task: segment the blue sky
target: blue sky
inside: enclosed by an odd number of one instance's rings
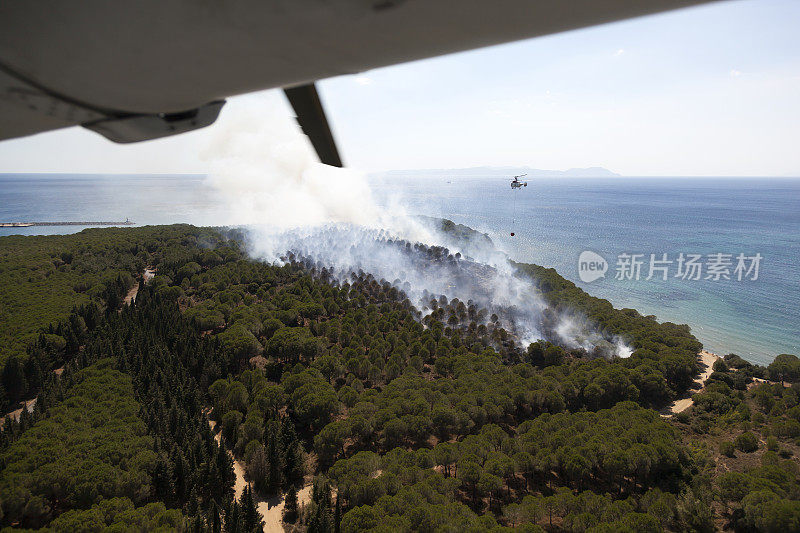
[[[320,82],[320,90],[346,164],[368,171],[411,168],[447,168],[486,165],[524,165],[551,170],[600,165],[626,175],[800,175],[800,11],[797,0],[735,0],[391,67]],[[0,172],[45,171],[74,172],[205,172],[206,165],[201,156],[210,135],[206,130],[132,146],[114,146],[90,132],[76,128],[0,143]],[[262,109],[263,100],[273,102],[272,112],[291,113],[278,90],[229,99],[230,109]]]

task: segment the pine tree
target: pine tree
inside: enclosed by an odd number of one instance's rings
[[[221,533],[221,520],[219,510],[216,501],[212,499],[211,502],[211,507],[209,512],[210,516],[210,520],[212,528],[212,533]]]
[[[276,423],[272,422],[269,425],[267,435],[267,451],[268,470],[267,487],[270,492],[277,492],[281,486],[282,480],[282,473],[284,469],[284,461],[280,449],[280,445]]]
[[[220,479],[215,480],[216,485],[222,489],[222,494],[227,494],[231,492],[235,481],[235,474],[233,470],[233,462],[225,447],[221,445],[217,447],[216,460],[216,465],[218,473]]]
[[[175,486],[173,480],[172,464],[164,453],[160,454],[155,467],[152,478],[153,492],[154,490],[156,500],[162,500],[169,508],[173,505],[175,497]]]
[[[264,446],[259,444],[259,446],[253,451],[248,470],[250,476],[254,481],[257,490],[261,491],[265,491],[268,489],[267,484],[269,473],[269,465]]]
[[[237,533],[242,532],[240,508],[237,502],[235,500],[231,502],[229,510],[226,514],[225,519],[225,533]]]
[[[292,447],[297,441],[297,437],[295,429],[294,424],[288,416],[281,419],[281,423],[280,434],[281,440],[283,447],[287,449]]]
[[[259,532],[263,530],[263,522],[257,510],[250,485],[248,484],[245,488],[240,499],[241,514],[244,531],[250,532],[257,531]]]
[[[331,495],[329,483],[322,479],[317,479],[312,489],[312,510],[308,522],[308,527],[307,531],[310,533],[329,533],[333,531],[333,518],[331,514]]]
[[[15,355],[7,359],[3,368],[1,381],[6,393],[7,400],[13,403],[20,400],[27,391],[27,382],[24,373],[23,366]]]
[[[302,448],[299,442],[295,442],[293,446],[287,451],[286,456],[285,467],[288,477],[293,481],[302,480],[305,474],[304,454],[303,453]]]
[[[191,529],[192,533],[202,533],[205,529],[205,524],[203,519],[201,515],[196,515],[192,521],[192,525]]]
[[[304,473],[303,456],[293,422],[287,417],[283,417],[280,432],[280,437],[283,448],[285,450],[284,457],[284,466],[283,470],[285,473],[286,481],[293,481],[303,477]]]
[[[289,523],[294,523],[298,517],[298,501],[297,492],[293,485],[288,490],[285,497],[283,517],[283,521]]]
[[[49,367],[49,363],[42,361],[47,359],[47,356],[44,352],[44,345],[39,349],[34,349],[29,355],[23,366],[23,372],[27,379],[28,393],[32,394],[34,390],[38,390],[43,385],[45,371],[43,370],[42,365],[45,364]],[[45,343],[43,333],[41,336],[42,343]]]
[[[174,465],[174,481],[177,503],[181,505],[186,502],[187,498],[189,475],[188,463],[177,445],[174,445],[171,457],[172,464]]]
[[[19,419],[19,426],[20,432],[24,432],[27,429],[33,425],[33,421],[31,413],[29,412],[27,403],[23,401],[22,410]]]
[[[185,508],[189,516],[192,516],[198,514],[199,508],[199,499],[196,485],[192,485],[192,487],[187,500]]]

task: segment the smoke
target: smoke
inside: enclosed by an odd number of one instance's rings
[[[524,281],[513,273],[507,263],[501,268],[479,262],[440,246],[431,246],[403,239],[399,234],[385,229],[380,230],[342,224],[330,224],[324,226],[287,231],[274,232],[264,227],[253,228],[250,233],[250,250],[253,255],[269,262],[280,262],[289,253],[332,271],[333,276],[340,281],[347,281],[351,272],[362,271],[394,284],[403,290],[422,313],[430,312],[430,300],[444,295],[450,300],[456,298],[500,314],[506,319],[506,324],[525,344],[542,338],[542,313],[546,307],[532,284]],[[416,227],[422,227],[423,223],[415,222]]]
[[[631,352],[619,339],[606,340],[580,315],[554,315],[531,280],[521,277],[489,240],[464,232],[442,232],[440,220],[409,216],[398,195],[387,206],[378,206],[365,175],[353,170],[330,167],[318,162],[307,138],[285,111],[285,104],[273,99],[253,102],[245,108],[228,110],[221,118],[205,156],[211,166],[207,181],[225,210],[224,225],[246,226],[249,251],[253,257],[272,263],[283,263],[288,253],[328,269],[342,283],[354,272],[362,271],[399,286],[423,314],[430,312],[430,300],[441,295],[478,305],[501,317],[502,325],[524,346],[543,337],[569,348],[626,356]]]
[[[615,355],[622,358],[628,358],[634,350],[623,339],[615,335],[610,338],[606,338],[597,331],[596,327],[582,315],[561,313],[558,317],[552,332],[549,336],[549,340],[570,348],[580,349],[590,352]]]
[[[254,100],[245,108],[230,108],[217,124],[210,144],[203,155],[208,162],[210,171],[206,183],[218,196],[217,200],[226,207],[227,216],[223,223],[229,225],[256,225],[277,229],[311,227],[329,223],[344,223],[373,228],[400,226],[406,231],[420,230],[410,223],[399,203],[390,210],[378,208],[364,174],[352,170],[336,168],[319,163],[308,140],[291,117],[287,116],[280,101],[272,98]]]

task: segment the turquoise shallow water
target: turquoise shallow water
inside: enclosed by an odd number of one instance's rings
[[[777,353],[800,353],[800,179],[638,178],[535,179],[514,197],[506,181],[488,177],[450,178],[433,175],[426,177],[373,179],[373,188],[378,199],[400,194],[411,213],[445,217],[488,233],[514,259],[556,268],[560,273],[594,295],[611,300],[617,307],[632,307],[665,320],[689,324],[707,348],[718,353],[735,352],[755,362],[768,363]],[[193,223],[212,224],[222,220],[222,210],[199,176],[0,175],[0,221],[41,220],[132,220],[139,224]],[[646,279],[650,253],[676,260],[680,252],[702,254],[725,253],[763,256],[757,281],[691,281],[674,278],[675,264],[667,281]],[[579,282],[578,255],[588,249],[601,255],[610,263],[606,277],[590,283]],[[641,280],[614,280],[616,258],[621,252],[645,254]],[[82,227],[0,228],[0,235],[74,232]]]

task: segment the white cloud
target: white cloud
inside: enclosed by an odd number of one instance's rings
[[[373,80],[369,77],[367,76],[361,75],[355,77],[355,82],[359,84],[360,85],[368,85],[372,84]]]
[[[614,55],[616,56],[620,56],[625,53],[625,50],[622,48],[621,48],[617,50]]]
[[[742,75],[742,72],[739,70],[735,69],[731,69],[730,74],[731,77],[738,77]]]

